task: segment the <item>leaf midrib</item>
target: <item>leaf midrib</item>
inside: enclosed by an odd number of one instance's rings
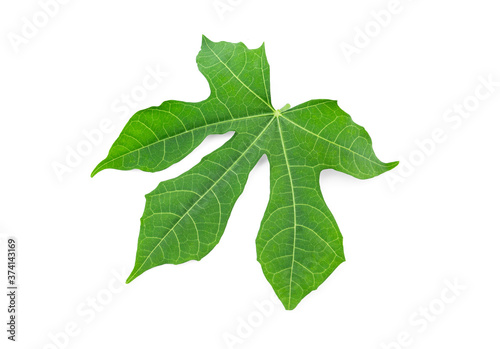
[[[292,204],[294,217],[293,228],[294,235],[293,236],[292,255],[292,259],[290,273],[289,289],[288,304],[289,309],[291,305],[291,299],[293,276],[295,260],[296,239],[297,227],[297,214],[296,210],[295,189],[293,183],[289,162],[287,152],[284,141],[283,137],[283,133],[281,127],[281,123],[278,117],[278,128],[281,142],[283,150],[283,153],[287,169],[288,177],[289,177],[292,199]]]

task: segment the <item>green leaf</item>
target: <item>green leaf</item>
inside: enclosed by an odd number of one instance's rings
[[[251,50],[241,43],[213,42],[203,36],[201,51],[197,58],[198,67],[209,83],[210,95],[206,100],[196,103],[170,101],[138,112],[129,121],[103,161],[93,171],[92,176],[106,168],[123,170],[138,169],[150,172],[160,171],[183,159],[209,135],[235,131],[233,137],[221,147],[205,157],[193,168],[176,178],[160,183],[157,188],[146,196],[146,207],[142,217],[135,266],[127,281],[130,282],[147,270],[162,264],[179,264],[191,260],[199,260],[209,253],[219,242],[236,201],[243,191],[250,171],[264,154],[268,157],[271,168],[271,195],[256,241],[258,260],[261,264],[264,274],[286,309],[294,309],[305,296],[322,284],[335,268],[345,260],[340,231],[322,196],[319,184],[320,172],[325,169],[334,169],[361,179],[372,178],[395,167],[397,162],[383,163],[375,155],[370,137],[363,127],[357,125],[333,100],[313,100],[291,108],[289,104],[277,111],[271,104],[269,69],[264,46]]]

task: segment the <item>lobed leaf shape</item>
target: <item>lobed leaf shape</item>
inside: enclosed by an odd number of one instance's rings
[[[178,177],[160,183],[156,189],[146,195],[146,207],[142,217],[135,266],[126,282],[130,282],[147,270],[162,264],[179,264],[191,260],[199,260],[209,253],[219,242],[236,201],[243,191],[250,171],[264,154],[268,157],[271,169],[271,188],[270,199],[256,239],[257,256],[266,277],[286,309],[294,309],[305,296],[322,284],[335,268],[345,260],[341,233],[322,196],[319,184],[319,173],[325,169],[334,169],[360,179],[372,178],[395,167],[397,162],[383,163],[375,155],[370,137],[363,127],[357,125],[333,100],[313,100],[294,107],[277,110],[271,105],[269,68],[263,44],[259,49],[248,49],[243,43],[213,42],[203,36],[201,50],[197,57],[198,68],[210,84],[210,95],[206,100],[196,103],[170,101],[138,112],[129,121],[111,148],[107,157],[97,166],[92,175],[109,168],[121,170],[139,169],[150,172],[160,171],[183,159],[203,141],[207,135],[235,131],[233,137],[221,147],[205,157],[194,167]]]

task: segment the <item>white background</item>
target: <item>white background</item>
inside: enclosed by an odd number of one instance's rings
[[[219,16],[212,0],[198,1],[66,1],[44,24],[39,1],[4,1],[0,7],[1,34],[0,179],[1,285],[6,283],[5,235],[18,238],[19,328],[17,344],[6,341],[5,325],[1,325],[1,348],[227,348],[226,337],[242,339],[236,348],[385,348],[442,348],[499,348],[500,304],[498,204],[499,186],[498,145],[500,86],[473,108],[476,87],[481,89],[480,77],[500,81],[500,59],[498,7],[492,0],[459,1],[401,0],[399,10],[385,27],[373,25],[373,13],[388,10],[390,1],[307,1],[221,0],[233,9]],[[293,311],[285,311],[279,303],[263,315],[254,302],[276,301],[257,261],[254,241],[269,195],[269,166],[265,158],[253,170],[245,190],[236,205],[220,244],[203,261],[155,268],[125,287],[122,283],[132,268],[145,195],[161,181],[180,175],[228,139],[230,135],[211,137],[185,160],[160,173],[104,171],[91,180],[90,171],[104,158],[126,121],[136,111],[169,99],[198,101],[208,97],[208,85],[197,69],[195,61],[203,33],[215,41],[245,42],[252,49],[265,42],[271,69],[272,100],[277,109],[288,103],[293,106],[313,98],[332,98],[371,134],[377,155],[385,162],[401,160],[398,170],[364,182],[330,170],[320,176],[324,196],[342,231],[347,261]],[[85,143],[84,131],[95,131],[106,118],[113,128],[59,179],[53,167],[66,164],[68,153]],[[150,68],[170,72],[141,101],[124,113],[121,97],[139,89]],[[347,59],[340,46],[353,45],[357,29],[365,31],[367,25],[371,35],[364,47]],[[473,111],[463,123],[443,117],[449,108],[466,102]],[[33,16],[39,18],[37,32],[17,45],[12,40],[23,36],[24,17],[33,24]],[[441,130],[445,139],[422,153],[416,145]],[[243,339],[238,331],[249,318],[262,321]],[[0,323],[7,322],[6,297],[1,296]],[[425,320],[418,312],[430,306],[434,321]],[[462,285],[456,296],[448,288],[451,281]],[[93,298],[98,299],[98,312],[90,307]],[[71,337],[62,333],[69,325]]]

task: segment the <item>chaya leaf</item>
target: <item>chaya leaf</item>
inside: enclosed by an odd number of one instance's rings
[[[235,131],[233,137],[221,147],[205,157],[193,168],[176,178],[162,182],[155,190],[146,195],[146,206],[142,218],[135,267],[126,282],[130,282],[147,270],[162,264],[179,264],[191,260],[200,260],[216,246],[223,233],[234,205],[243,190],[250,171],[265,153],[270,161],[271,175],[271,188],[270,199],[256,240],[258,260],[261,264],[264,274],[286,309],[293,309],[309,293],[314,290],[345,260],[340,231],[322,196],[319,183],[320,172],[325,169],[334,169],[361,179],[372,178],[395,167],[398,162],[382,163],[374,153],[371,140],[365,129],[358,125],[333,100],[313,100],[292,108],[288,105],[278,111],[271,105],[269,69],[264,46],[251,50],[241,43],[213,42],[203,36],[201,50],[197,57],[198,68],[208,81],[211,94],[206,100],[196,103],[171,101],[137,112],[129,121],[111,148],[108,156],[95,168],[92,175],[109,168],[123,170],[138,169],[150,172],[160,171],[181,160],[197,147],[209,135]]]

